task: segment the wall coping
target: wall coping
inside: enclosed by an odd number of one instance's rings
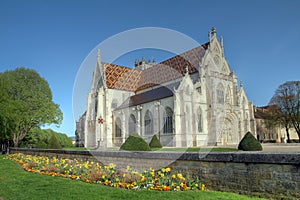
[[[146,159],[173,160],[196,161],[221,162],[246,163],[278,164],[285,164],[300,165],[300,153],[259,152],[149,152],[137,151],[133,152],[125,151],[100,151],[90,150],[92,151],[84,150],[68,150],[46,149],[39,149],[17,148],[10,148],[10,152],[37,153],[48,153],[76,155],[82,155],[100,157],[119,157],[135,159]]]

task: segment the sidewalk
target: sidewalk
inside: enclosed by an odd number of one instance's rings
[[[299,152],[300,154],[300,143],[291,143],[287,144],[279,143],[264,143],[266,144],[262,144],[263,148],[263,152]]]

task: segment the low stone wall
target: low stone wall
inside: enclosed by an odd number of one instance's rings
[[[222,191],[226,191],[275,199],[300,199],[300,153],[270,153],[254,152],[246,153],[242,152],[224,153],[188,153],[166,152],[139,152],[103,151],[78,151],[56,150],[32,149],[22,149],[12,148],[10,153],[19,152],[29,154],[51,156],[66,158],[74,158],[86,160],[97,160],[104,164],[114,163],[121,167],[125,167],[129,165],[137,169],[148,169],[150,166],[156,169],[169,166],[174,170],[198,176],[206,184],[209,189]]]

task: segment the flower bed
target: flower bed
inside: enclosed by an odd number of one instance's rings
[[[19,154],[9,154],[6,158],[17,162],[21,164],[24,170],[35,173],[46,175],[63,177],[86,182],[100,184],[117,188],[121,188],[139,190],[179,191],[192,190],[205,190],[205,185],[196,177],[183,176],[181,173],[172,173],[171,168],[163,168],[159,170],[148,169],[141,173],[136,171],[129,166],[125,169],[119,169],[113,164],[104,167],[97,162],[84,161],[73,159],[61,159],[55,157],[51,158],[43,156],[35,156],[18,153]]]

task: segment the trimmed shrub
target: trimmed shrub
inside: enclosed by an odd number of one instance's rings
[[[121,144],[120,150],[133,151],[149,151],[151,150],[147,142],[137,134],[134,134],[130,135],[122,145]]]
[[[153,135],[153,136],[149,144],[150,148],[162,148],[162,145],[159,140],[157,136],[158,135]]]
[[[243,137],[238,146],[239,151],[240,150],[247,151],[260,151],[262,150],[262,146],[253,135],[249,132],[248,131],[244,137]]]
[[[52,149],[62,149],[62,147],[58,140],[54,134],[53,133],[49,140],[47,147],[47,148]]]

